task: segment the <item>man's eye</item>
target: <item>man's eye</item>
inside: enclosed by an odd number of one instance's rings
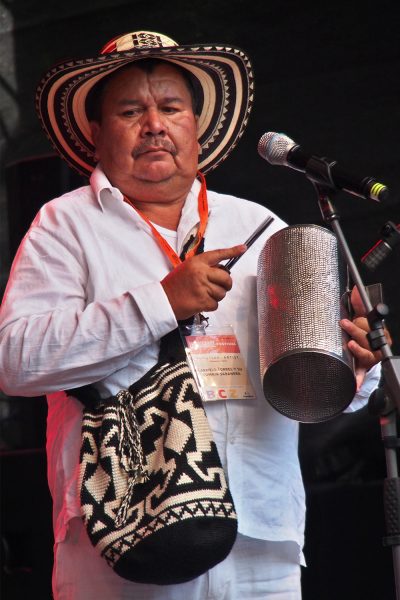
[[[166,106],[162,108],[162,110],[164,113],[171,114],[178,112],[178,108],[173,106]]]
[[[124,111],[123,110],[122,115],[124,117],[131,117],[136,116],[141,113],[140,112],[139,109],[128,109]]]

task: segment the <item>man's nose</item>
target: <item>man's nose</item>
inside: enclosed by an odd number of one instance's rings
[[[143,116],[142,131],[142,135],[164,135],[167,131],[166,125],[163,118],[158,109],[154,107],[149,107],[145,112]]]

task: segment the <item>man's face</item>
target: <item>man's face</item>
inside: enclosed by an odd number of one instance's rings
[[[101,123],[92,122],[92,133],[97,155],[105,172],[111,183],[127,195],[133,198],[146,200],[146,193],[153,194],[158,188],[167,189],[174,193],[182,189],[185,194],[196,174],[198,162],[197,120],[193,112],[191,95],[183,76],[170,64],[159,64],[151,73],[147,73],[134,66],[116,75],[107,85],[104,92],[101,115]]]

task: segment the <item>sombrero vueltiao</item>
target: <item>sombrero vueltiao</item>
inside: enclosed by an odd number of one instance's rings
[[[90,91],[99,80],[122,66],[146,58],[157,58],[167,60],[188,70],[197,81],[200,94],[199,141],[201,148],[199,159],[199,168],[204,173],[213,169],[229,154],[243,134],[253,102],[253,80],[252,67],[248,56],[238,48],[215,45],[179,45],[171,39],[162,34],[144,31],[138,31],[121,36],[107,43],[98,57],[78,60],[71,60],[55,66],[43,77],[37,90],[36,106],[40,121],[54,147],[69,164],[81,174],[90,175],[96,164],[88,119],[85,110],[85,101]]]

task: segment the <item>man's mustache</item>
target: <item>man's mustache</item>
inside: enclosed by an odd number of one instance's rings
[[[168,152],[173,156],[177,155],[177,151],[175,145],[170,141],[158,136],[153,136],[147,138],[137,146],[133,149],[132,156],[135,158],[140,155],[156,148],[159,148]]]

